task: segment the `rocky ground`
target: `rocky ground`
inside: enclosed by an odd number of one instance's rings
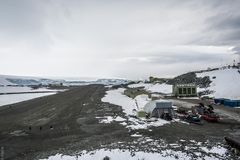
[[[224,145],[224,136],[238,136],[240,128],[240,124],[236,119],[234,120],[231,115],[238,114],[233,110],[221,107],[217,108],[219,112],[223,111],[228,113],[220,123],[210,123],[204,122],[204,125],[199,125],[174,122],[158,127],[151,127],[147,129],[132,130],[120,124],[120,122],[114,121],[111,123],[99,123],[99,117],[109,116],[127,118],[123,112],[121,107],[107,103],[102,102],[101,99],[104,96],[106,89],[103,85],[89,85],[70,89],[70,90],[50,96],[36,99],[11,105],[0,107],[0,144],[4,149],[4,155],[5,159],[35,159],[46,158],[57,153],[67,154],[71,155],[83,150],[92,150],[104,147],[113,148],[121,148],[145,151],[160,151],[164,149],[171,149],[188,153],[193,157],[197,157],[196,150],[201,151],[196,147],[220,145]],[[228,157],[214,156],[220,159],[236,159],[239,158],[229,153]],[[188,102],[197,103],[197,100],[185,100]],[[200,154],[202,156],[209,153],[204,152]],[[138,138],[132,135],[142,135]]]

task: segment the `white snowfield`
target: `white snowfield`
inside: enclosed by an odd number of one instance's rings
[[[214,93],[208,96],[212,96],[216,98],[221,98],[236,99],[240,99],[240,74],[237,69],[232,69],[232,68],[230,69],[224,69],[213,71],[206,72],[200,73],[197,74],[197,77],[200,77],[209,76],[212,83],[211,83],[209,88],[205,88],[214,91]]]
[[[161,84],[157,83],[158,84],[146,83],[140,82],[140,83],[128,85],[128,87],[133,88],[143,87],[146,90],[152,93],[156,93],[171,94],[172,92],[172,85],[164,84],[166,83]]]

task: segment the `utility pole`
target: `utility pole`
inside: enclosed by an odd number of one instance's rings
[[[238,58],[239,58],[237,65],[238,69],[240,69],[240,53],[238,54]],[[239,70],[240,71],[240,70]]]

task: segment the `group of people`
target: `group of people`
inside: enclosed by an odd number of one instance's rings
[[[32,130],[32,126],[29,126],[28,130],[31,131]],[[42,126],[39,126],[39,127],[40,132],[43,128]],[[53,128],[53,126],[51,124],[49,128],[52,130]]]

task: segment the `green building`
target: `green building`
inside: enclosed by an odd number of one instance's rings
[[[197,86],[194,84],[175,84],[177,85],[173,85],[173,92],[172,92],[174,96],[181,97],[193,97],[197,96]]]

